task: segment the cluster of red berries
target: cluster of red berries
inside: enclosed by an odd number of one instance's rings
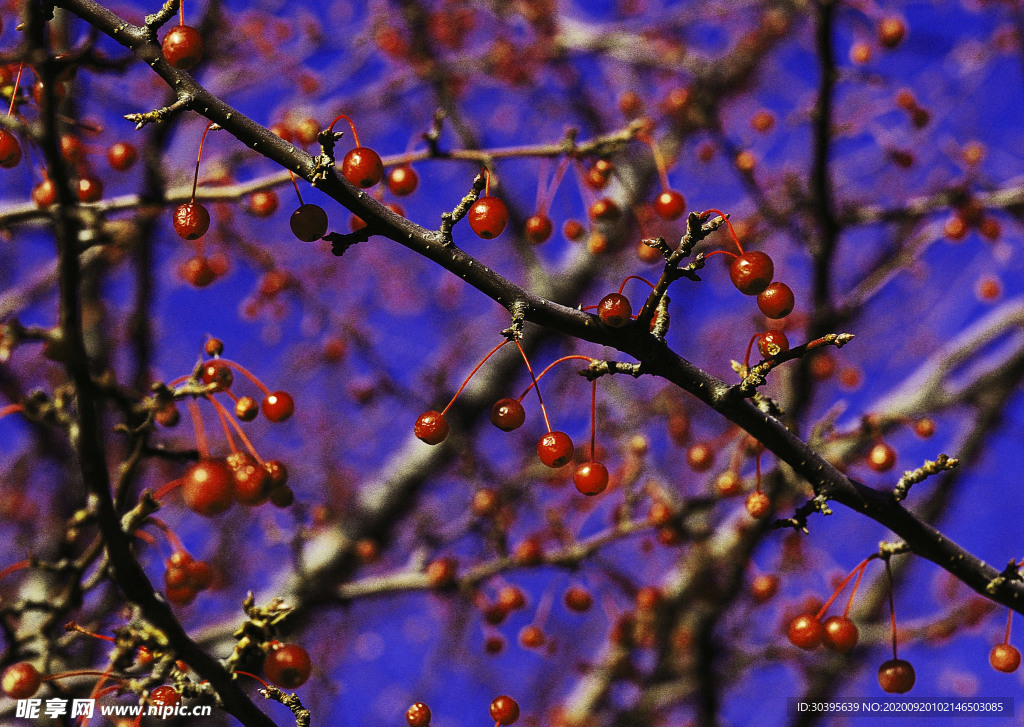
[[[206,562],[196,560],[189,554],[182,550],[174,552],[165,563],[166,570],[164,574],[165,594],[168,600],[173,604],[180,606],[188,605],[197,597],[200,592],[209,588],[213,581],[213,570]]]

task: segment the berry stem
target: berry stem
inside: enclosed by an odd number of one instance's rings
[[[165,521],[152,515],[149,519],[156,527],[162,531],[175,552],[180,552],[188,555],[187,550],[180,539]]]
[[[328,132],[333,132],[334,125],[339,121],[343,119],[347,121],[350,126],[352,133],[355,147],[359,147],[361,146],[358,135],[354,123],[350,117],[344,114],[340,114],[331,123],[328,128]]]
[[[485,167],[483,169],[483,173],[485,176],[485,186],[484,195],[485,197],[489,196],[489,188],[491,176],[490,173],[489,168]]]
[[[269,389],[264,383],[248,370],[238,363],[228,359],[220,359],[224,364],[229,366],[245,376],[257,386],[265,396],[271,393]]]
[[[761,492],[761,462],[762,450],[758,449],[755,459],[755,491],[760,494]]]
[[[185,25],[184,16],[184,0],[181,0],[179,7],[179,25],[183,26]]]
[[[294,188],[299,201],[300,206],[303,206],[304,204],[296,179],[293,173],[289,171],[290,178],[292,182]]]
[[[544,193],[544,197],[538,201],[538,214],[544,214],[548,209],[569,165],[569,158],[567,157],[562,159],[557,168],[548,187]]]
[[[897,651],[897,638],[896,619],[894,606],[893,581],[890,562],[888,558],[885,561],[887,577],[889,586],[889,597],[890,617],[892,637],[893,657],[894,660],[898,658]]]
[[[492,349],[476,366],[470,373],[447,405],[441,412],[442,417],[447,412],[468,384],[472,378],[489,358],[510,341],[506,339]]]
[[[116,643],[116,639],[112,636],[96,633],[83,628],[76,622],[72,621],[67,623],[64,627],[66,631],[74,631],[90,637],[114,643]]]
[[[184,478],[179,478],[169,482],[159,489],[158,489],[154,495],[154,500],[160,500],[173,490],[181,486],[184,482]]]
[[[195,432],[198,450],[202,459],[208,459],[210,456],[210,451],[200,411],[198,405],[194,399],[189,399],[188,404]]]
[[[819,610],[816,616],[817,621],[821,619],[848,584],[851,579],[858,573],[862,575],[864,570],[871,558],[867,558],[854,568],[841,582],[832,595],[824,605]]]
[[[50,675],[41,676],[41,680],[44,682],[54,681],[62,679],[83,676],[96,676],[108,679],[113,679],[123,683],[124,679],[121,677],[112,675],[108,672],[103,672],[96,670],[73,670]]]
[[[24,62],[20,62],[17,74],[11,96],[11,101],[7,115],[10,117],[13,113],[17,97],[17,93],[24,67]]]
[[[238,449],[233,437],[231,430],[228,425],[223,407],[214,399],[210,395],[206,395],[206,399],[210,401],[213,405],[220,421],[230,448],[232,453],[237,453]]]
[[[870,558],[864,561],[859,567],[859,572],[854,582],[851,594],[849,598],[843,614],[844,618],[848,618],[856,595],[863,576],[866,571],[866,566],[870,559]]]
[[[532,386],[536,388],[537,395],[547,431],[549,434],[552,430],[548,415],[538,384],[538,378],[535,376],[527,357],[518,339],[514,339],[517,347],[523,359],[532,380]],[[519,400],[521,403],[523,396]]]
[[[11,574],[26,568],[31,564],[27,559],[12,564],[0,570],[0,580],[2,580]]]
[[[591,431],[590,454],[590,461],[592,464],[595,460],[596,436],[596,393],[597,379],[595,378],[592,382],[592,414]]]
[[[237,670],[235,672],[236,674],[246,676],[256,680],[265,688],[269,688],[269,684],[257,675],[245,671]]]
[[[701,213],[700,217],[703,218],[709,214],[714,213],[721,217],[725,222],[730,232],[741,255],[745,254],[731,223],[731,222],[726,214],[717,209],[712,208]]]
[[[641,281],[649,286],[652,290],[656,289],[654,284],[649,281],[641,276],[634,275],[630,275],[625,278],[622,282],[619,289],[618,288],[618,293],[621,295],[625,285],[629,280],[633,279]]]
[[[705,260],[706,259],[714,255],[720,254],[724,254],[734,258],[735,259],[740,257],[734,253],[730,251],[722,250],[715,250],[717,251],[712,251],[704,255]]]
[[[261,466],[265,465],[264,461],[257,452],[253,445],[240,426],[235,420],[220,403],[211,397],[208,397],[213,404],[222,420],[228,422],[235,431],[249,451]],[[233,452],[237,451],[229,435],[229,441],[231,444]]]
[[[751,337],[747,347],[744,359],[744,369],[749,370],[749,366],[750,356],[754,342],[755,342],[760,334],[755,333]]]
[[[597,196],[586,182],[586,171],[578,159],[574,159],[574,169],[576,174],[581,195],[585,207],[588,208],[597,200]]]
[[[660,148],[652,137],[646,134],[640,136],[640,140],[647,144],[651,149],[655,162],[659,178],[663,191],[668,191],[670,188],[667,175],[667,170],[665,160]]]
[[[146,531],[138,530],[133,533],[134,537],[152,546],[156,546],[157,542],[157,539]]]
[[[1009,644],[1011,632],[1013,609],[1008,609],[1007,621],[1004,640],[1003,644]]]
[[[210,121],[207,125],[203,133],[199,147],[195,171],[191,198],[191,202],[194,204],[201,158],[206,137],[214,122]]]
[[[21,404],[11,404],[0,408],[0,419],[8,415],[25,411],[24,410],[24,406]]]
[[[565,361],[575,359],[584,360],[590,363],[594,363],[595,359],[584,355],[575,354],[565,356],[556,360],[547,366],[526,389],[518,399],[520,403],[534,386],[540,380],[556,365]],[[598,306],[592,306],[589,308],[595,308]],[[587,311],[587,308],[582,309]]]

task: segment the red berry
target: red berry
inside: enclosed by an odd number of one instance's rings
[[[574,446],[569,436],[563,432],[553,431],[543,435],[538,442],[537,451],[541,460],[546,466],[555,468],[564,466],[573,458]]]
[[[248,209],[250,213],[257,217],[264,218],[273,215],[277,210],[279,206],[279,199],[277,193],[273,190],[261,190],[251,194],[248,199]]]
[[[525,565],[536,565],[542,562],[544,555],[544,549],[542,544],[537,537],[528,537],[517,546],[514,552],[513,558],[518,564]]]
[[[56,200],[56,190],[54,185],[49,178],[43,180],[32,189],[32,196],[33,200],[38,207],[45,208],[53,204]]]
[[[228,510],[233,502],[233,480],[231,471],[223,459],[204,459],[193,465],[186,474],[182,488],[184,502],[189,509],[203,516],[211,517]]]
[[[895,464],[897,457],[896,451],[891,446],[884,442],[878,442],[869,451],[867,457],[867,463],[870,468],[877,472],[884,472],[890,470]]]
[[[231,368],[227,364],[220,360],[213,360],[205,363],[200,372],[200,378],[203,384],[207,385],[207,391],[214,393],[229,389],[233,383],[233,373]]]
[[[287,420],[294,413],[294,401],[290,394],[284,391],[279,390],[268,394],[264,399],[261,406],[263,414],[269,421],[277,423]]]
[[[813,650],[821,644],[824,637],[824,628],[819,620],[813,614],[801,614],[792,619],[789,624],[787,634],[790,642],[802,649]]]
[[[185,25],[179,25],[172,28],[165,36],[161,45],[163,54],[168,63],[176,68],[184,70],[190,69],[202,59],[204,51],[203,41],[199,33],[195,28]]]
[[[107,153],[108,162],[112,168],[118,171],[125,171],[134,165],[138,155],[135,146],[129,143],[123,142],[116,142],[108,148]]]
[[[45,99],[45,85],[42,80],[37,80],[33,86],[32,95],[33,99],[37,105],[41,107]],[[58,82],[54,88],[54,102],[59,105],[67,95],[67,84],[64,82]]]
[[[78,196],[80,201],[87,203],[92,203],[97,202],[102,198],[103,190],[102,181],[96,177],[87,174],[80,177],[78,181]]]
[[[883,690],[889,693],[906,693],[913,688],[916,678],[914,670],[910,663],[901,659],[886,660],[878,669],[878,681]]]
[[[418,186],[418,175],[412,167],[406,164],[394,167],[388,171],[386,184],[391,193],[397,196],[405,196],[414,192]]]
[[[525,233],[528,240],[534,244],[541,244],[549,239],[553,231],[553,225],[551,219],[546,215],[542,213],[538,213],[528,218],[525,224]]]
[[[580,586],[571,586],[566,591],[564,597],[564,601],[567,608],[572,611],[580,613],[584,612],[590,609],[593,603],[593,598],[588,590]]]
[[[200,591],[208,589],[211,585],[214,577],[213,569],[206,563],[202,561],[192,561],[187,568],[188,577],[192,586]]]
[[[21,146],[17,139],[13,134],[6,130],[0,129],[0,167],[7,168],[12,168],[18,165],[22,156]]]
[[[526,599],[521,589],[513,586],[505,586],[499,592],[497,600],[498,605],[503,609],[510,612],[524,608],[526,605]]]
[[[632,314],[632,309],[628,299],[624,296],[618,293],[611,293],[602,298],[598,305],[598,315],[602,322],[611,327],[616,328],[620,328],[626,325],[631,320]]]
[[[500,501],[498,495],[494,490],[487,488],[483,488],[475,491],[471,504],[471,509],[474,514],[479,517],[492,517],[497,513]]]
[[[428,706],[421,702],[416,702],[409,707],[406,713],[406,719],[409,727],[428,727],[431,719],[431,712]]]
[[[457,573],[457,562],[453,558],[445,556],[432,561],[427,565],[425,573],[429,584],[432,588],[438,589],[451,587],[456,583]]]
[[[989,656],[990,664],[995,670],[1006,673],[1011,673],[1015,671],[1019,668],[1021,661],[1021,654],[1019,650],[1013,646],[1007,643],[1001,643],[993,647]]]
[[[542,629],[535,625],[527,625],[520,630],[519,635],[519,642],[525,648],[534,649],[539,648],[544,645],[546,641],[546,637]]]
[[[490,420],[493,425],[506,432],[515,430],[523,424],[525,420],[525,411],[522,405],[518,400],[510,398],[502,398],[493,405],[490,415]]]
[[[149,703],[154,706],[159,707],[173,707],[180,703],[181,699],[180,695],[174,687],[169,685],[163,685],[151,690],[149,697]]]
[[[304,648],[297,644],[282,644],[270,650],[265,657],[264,666],[264,672],[269,680],[281,687],[288,689],[294,689],[300,687],[308,680],[312,669],[310,657]]]
[[[749,515],[756,519],[761,519],[765,517],[769,514],[771,507],[770,499],[766,494],[759,492],[754,492],[749,494],[746,500],[745,505]]]
[[[365,147],[356,147],[348,152],[345,156],[342,163],[342,174],[352,184],[364,189],[372,187],[382,180],[384,172],[383,164],[379,155],[372,149]]]
[[[562,231],[565,238],[571,241],[578,241],[582,238],[586,231],[582,223],[574,219],[570,219],[565,222]]]
[[[0,678],[0,688],[10,699],[26,699],[32,697],[41,686],[42,678],[38,670],[31,664],[27,662],[19,662],[8,667]]]
[[[757,295],[757,304],[762,313],[770,319],[782,319],[791,313],[795,305],[795,301],[793,293],[789,286],[780,282],[774,282]]]
[[[923,438],[928,438],[934,435],[936,427],[934,420],[928,417],[924,417],[914,422],[914,431],[917,436]]]
[[[187,282],[197,287],[201,288],[207,286],[215,280],[217,276],[210,264],[209,260],[203,256],[194,256],[183,263],[179,270],[180,276]]]
[[[266,460],[264,466],[271,478],[271,484],[273,488],[279,488],[284,486],[288,481],[289,474],[287,468],[284,463],[278,460]]]
[[[63,157],[69,162],[76,165],[81,162],[84,152],[84,147],[80,138],[72,134],[63,134],[60,138],[60,150]]]
[[[259,411],[259,407],[255,399],[249,396],[242,396],[237,401],[235,407],[235,415],[239,420],[248,422],[254,420],[258,415]]]
[[[851,619],[841,616],[832,616],[825,620],[823,626],[824,630],[823,639],[824,644],[829,648],[842,654],[846,654],[854,648],[858,642],[859,636],[859,630]]]
[[[660,500],[655,500],[650,506],[648,514],[648,522],[652,525],[660,527],[670,524],[677,514],[670,505]]]
[[[490,196],[486,196],[476,200],[470,208],[468,212],[469,223],[474,232],[483,239],[491,239],[500,235],[507,225],[509,216],[508,210],[503,201],[498,198]]]
[[[617,204],[610,198],[601,198],[593,203],[589,208],[588,213],[591,219],[595,221],[600,221],[615,222],[621,215],[621,210]]]
[[[447,437],[449,433],[449,426],[443,414],[435,410],[430,410],[420,415],[416,422],[414,429],[415,436],[425,443],[432,445],[437,445],[444,441]]]
[[[685,211],[685,199],[682,194],[674,190],[666,189],[659,194],[655,201],[654,208],[656,213],[665,220],[674,220],[679,218]]]
[[[501,725],[509,725],[513,724],[518,720],[520,713],[519,704],[509,696],[503,695],[494,699],[490,706],[490,714],[491,718]]]
[[[782,331],[770,330],[763,333],[759,334],[757,341],[757,348],[763,358],[767,359],[785,352],[789,350],[790,346],[788,339]]]
[[[715,450],[711,445],[705,442],[697,442],[689,447],[687,454],[687,461],[691,469],[697,472],[704,472],[708,470],[713,466],[715,458]]]
[[[603,492],[608,485],[609,477],[607,468],[599,462],[585,462],[576,467],[573,478],[577,490],[584,495],[592,496]]]
[[[906,27],[904,22],[900,18],[892,17],[886,17],[881,20],[877,29],[879,42],[883,47],[890,48],[894,48],[902,42],[906,33]]]
[[[237,452],[228,456],[226,462],[232,473],[233,493],[234,497],[240,504],[248,506],[259,506],[266,502],[269,497],[272,484],[270,473],[250,454],[243,452]]]
[[[294,493],[290,487],[284,485],[273,489],[270,494],[270,500],[272,504],[279,508],[289,507],[294,501]]]
[[[751,581],[750,588],[750,593],[753,600],[759,603],[763,603],[772,599],[778,591],[780,585],[778,576],[774,574],[759,574]]]
[[[772,259],[765,253],[758,251],[750,251],[736,258],[730,266],[730,277],[735,287],[742,293],[746,295],[757,295],[766,289],[772,281],[774,274],[774,267]]]
[[[320,206],[313,204],[303,204],[291,214],[290,226],[293,233],[297,238],[305,242],[313,242],[320,239],[326,234],[328,227],[328,218],[326,213]]]

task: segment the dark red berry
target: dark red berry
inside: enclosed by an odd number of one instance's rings
[[[877,30],[879,43],[884,47],[891,49],[897,47],[903,40],[906,34],[906,25],[899,17],[885,17],[879,22]]]
[[[342,163],[342,174],[350,183],[361,188],[367,188],[372,187],[382,180],[384,172],[383,164],[379,155],[372,149],[365,147],[356,147],[348,152],[345,156]]]
[[[564,601],[567,608],[572,611],[579,613],[585,612],[590,609],[593,603],[593,598],[588,590],[580,586],[572,586],[566,590],[564,597]]]
[[[161,45],[163,54],[168,63],[176,68],[186,70],[196,65],[203,58],[204,48],[201,36],[195,28],[185,25],[179,25],[172,28],[165,36]]]
[[[742,293],[746,295],[757,295],[766,289],[772,281],[774,274],[774,267],[772,259],[765,253],[758,251],[750,251],[736,258],[730,266],[730,277],[735,287]]]
[[[56,190],[51,180],[44,179],[32,189],[32,198],[36,205],[41,208],[45,208],[53,204],[56,200]]]
[[[194,202],[180,204],[174,211],[173,220],[174,229],[179,236],[187,240],[195,240],[206,234],[210,225],[210,214],[202,204]]]
[[[208,258],[201,256],[193,256],[183,263],[179,271],[180,276],[187,282],[197,287],[201,288],[206,286],[213,282],[217,277],[216,273],[210,264]]]
[[[793,293],[789,286],[780,282],[773,282],[758,295],[757,300],[758,307],[765,316],[772,319],[782,319],[791,313],[795,305],[795,301]]]
[[[290,221],[290,227],[297,238],[305,242],[312,242],[320,239],[326,234],[328,227],[328,218],[326,213],[320,206],[313,204],[303,204],[293,212]]]
[[[615,222],[621,215],[621,210],[617,204],[610,198],[601,198],[590,205],[588,212],[590,218],[595,221]]]
[[[79,200],[86,203],[93,203],[97,202],[102,198],[103,190],[102,181],[96,177],[87,174],[80,177],[78,181],[78,190],[77,192]]]
[[[897,457],[896,451],[888,444],[880,441],[874,445],[868,453],[867,458],[867,463],[870,468],[877,472],[884,472],[889,470],[895,465]]]
[[[206,386],[208,392],[213,393],[224,391],[230,388],[233,383],[233,373],[231,368],[224,362],[220,360],[212,360],[205,363],[202,367],[200,373],[200,379]]]
[[[258,416],[259,410],[259,405],[251,396],[242,396],[236,401],[235,410],[235,415],[239,420],[248,422],[253,420]]]
[[[69,163],[77,165],[81,162],[84,154],[84,146],[80,138],[72,134],[63,134],[60,138],[60,150],[62,155]]]
[[[878,681],[883,690],[888,693],[906,693],[912,689],[917,678],[911,663],[901,659],[886,660],[878,669]]]
[[[279,508],[283,508],[288,507],[294,503],[294,493],[290,487],[285,485],[273,489],[270,494],[270,500],[272,504]]]
[[[431,712],[428,706],[421,702],[416,702],[409,707],[406,713],[406,719],[409,727],[428,727],[431,719]]]
[[[607,468],[599,462],[585,462],[576,467],[573,478],[576,489],[584,495],[592,496],[603,492],[607,487],[609,480],[609,474]]]
[[[32,697],[41,686],[42,678],[38,670],[31,664],[27,662],[19,662],[8,667],[0,678],[0,688],[10,699],[26,699]]]
[[[518,720],[520,713],[519,704],[509,696],[503,695],[494,699],[490,706],[490,714],[491,718],[501,725],[509,725],[513,724]]]
[[[468,218],[470,226],[477,235],[484,239],[491,239],[500,235],[507,225],[509,216],[508,210],[504,202],[497,197],[485,196],[476,200],[468,211]]]
[[[42,80],[37,80],[33,86],[32,93],[33,99],[37,105],[41,107],[45,100],[45,85]],[[63,82],[58,82],[54,87],[54,93],[53,95],[55,104],[60,104],[66,96],[67,92],[67,83]]]
[[[226,462],[231,471],[234,497],[240,504],[248,506],[259,506],[266,502],[269,497],[272,484],[270,473],[250,454],[243,452],[237,452],[228,456]]]
[[[233,481],[231,471],[224,460],[216,459],[204,459],[193,465],[185,475],[182,489],[184,502],[189,509],[203,516],[211,517],[228,510],[233,502]]]
[[[264,666],[264,672],[269,680],[279,686],[288,689],[295,689],[305,684],[311,673],[312,667],[310,657],[304,648],[297,644],[282,644],[270,650],[265,657]]]
[[[546,637],[543,631],[539,626],[533,625],[527,625],[520,630],[519,635],[519,642],[524,648],[533,649],[537,649],[544,645],[546,641]]]
[[[611,327],[620,328],[626,325],[631,320],[632,314],[632,309],[628,299],[624,296],[618,293],[611,293],[602,298],[598,305],[598,315],[602,322]]]
[[[248,199],[248,209],[254,216],[262,218],[268,217],[274,214],[277,210],[279,206],[279,199],[277,193],[273,190],[261,190],[251,194]]]
[[[753,600],[759,603],[763,603],[772,599],[778,591],[780,583],[778,575],[773,574],[759,574],[751,581],[750,588],[750,593]]]
[[[824,637],[824,628],[819,620],[813,614],[801,614],[792,619],[789,624],[787,634],[790,642],[802,649],[813,650],[821,644]]]
[[[823,626],[824,630],[823,639],[824,644],[829,648],[840,653],[845,654],[852,650],[858,642],[859,636],[859,630],[851,619],[841,616],[832,616],[825,620]]]
[[[759,334],[757,341],[757,347],[762,357],[766,359],[780,354],[789,350],[790,346],[789,342],[785,334],[782,331],[770,330],[763,333]]]
[[[281,390],[270,393],[263,400],[261,407],[263,414],[269,421],[277,423],[287,420],[294,413],[294,401],[290,394]]]
[[[320,123],[314,117],[305,117],[294,124],[294,136],[301,146],[308,146],[318,139],[321,128]]]
[[[442,442],[447,438],[449,431],[449,426],[443,414],[434,410],[430,410],[420,415],[416,422],[414,429],[415,436],[425,443],[432,445],[436,445]]]
[[[525,225],[525,233],[528,240],[533,244],[540,244],[549,239],[553,231],[553,225],[551,219],[546,215],[542,213],[538,213],[528,218]]]
[[[116,142],[108,148],[107,153],[108,162],[112,168],[118,171],[125,171],[133,166],[137,158],[137,151],[134,145],[124,142]]]
[[[397,196],[405,196],[414,192],[418,186],[419,179],[418,175],[410,165],[400,165],[389,170],[386,182],[388,188],[391,193]]]
[[[150,693],[149,698],[149,703],[156,707],[173,707],[180,703],[181,697],[177,690],[173,686],[167,685],[163,685],[153,689]]]
[[[569,436],[563,432],[553,431],[543,435],[538,442],[537,447],[538,454],[542,462],[549,467],[555,468],[564,466],[573,458],[574,446]]]
[[[1013,646],[1007,643],[1003,643],[995,645],[990,652],[989,658],[991,666],[998,671],[1006,673],[1011,673],[1015,671],[1019,668],[1021,661],[1021,654],[1019,650]]]
[[[697,472],[704,472],[708,470],[713,466],[715,458],[715,450],[711,445],[705,442],[697,442],[689,447],[687,453],[687,461],[691,469]]]
[[[522,405],[518,400],[510,398],[504,398],[497,401],[491,409],[490,418],[493,425],[504,431],[513,431],[522,425],[525,420],[525,411]]]
[[[18,165],[22,156],[21,146],[17,139],[13,134],[6,130],[0,129],[0,167],[7,168],[12,168]]]
[[[685,199],[682,194],[674,190],[663,190],[655,200],[654,208],[657,214],[664,219],[669,220],[674,220],[679,218],[685,211]]]

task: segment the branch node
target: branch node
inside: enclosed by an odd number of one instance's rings
[[[140,130],[149,123],[161,123],[176,115],[187,108],[193,102],[194,98],[189,94],[182,94],[175,102],[168,106],[148,112],[138,113],[132,113],[124,115],[125,119],[136,123],[136,130]]]
[[[926,460],[923,466],[914,470],[905,471],[893,490],[893,495],[897,502],[906,498],[912,486],[923,481],[929,477],[944,471],[952,470],[958,466],[959,460],[955,458],[951,458],[944,454],[940,454],[935,461]]]
[[[521,340],[523,336],[523,330],[526,320],[526,315],[528,310],[528,306],[526,302],[522,300],[515,300],[509,308],[512,318],[510,326],[502,331],[502,335],[510,341],[517,340]]]

